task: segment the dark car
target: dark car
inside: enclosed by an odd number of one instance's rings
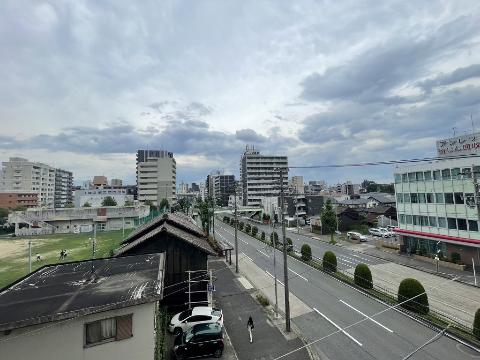
[[[210,356],[212,355],[218,358],[222,355],[224,347],[223,332],[223,327],[217,323],[203,323],[194,326],[189,330],[180,334],[175,338],[174,343],[173,352],[177,360],[178,359],[184,359],[196,357]]]

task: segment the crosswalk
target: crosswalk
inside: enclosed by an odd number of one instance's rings
[[[353,254],[350,256],[342,254],[337,254],[337,262],[340,268],[344,269],[357,267],[356,266],[361,263],[369,265],[374,265],[378,263],[378,260],[374,260],[367,257],[355,254]]]

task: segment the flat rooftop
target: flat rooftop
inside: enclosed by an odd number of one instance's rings
[[[0,331],[13,329],[32,325],[73,318],[89,314],[160,300],[163,295],[163,286],[165,254],[154,254],[140,255],[65,263],[45,266],[0,291]]]

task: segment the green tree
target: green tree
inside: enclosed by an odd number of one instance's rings
[[[480,309],[478,309],[475,314],[473,325],[473,334],[474,334],[476,338],[480,340]]]
[[[372,289],[373,287],[372,274],[369,268],[366,264],[361,263],[356,266],[354,274],[354,282],[361,287],[365,288],[366,289]]]
[[[312,254],[311,247],[307,244],[303,244],[301,248],[301,257],[303,261],[310,261],[312,258]]]
[[[104,198],[101,204],[103,206],[117,206],[117,202],[116,201],[113,197],[109,196],[108,196]]]
[[[335,272],[337,271],[337,259],[335,254],[331,251],[326,251],[324,254],[322,264],[323,264],[323,268],[328,271]]]
[[[277,232],[273,231],[270,235],[270,240],[272,244],[272,245],[277,246],[278,244],[278,236]]]
[[[248,222],[245,226],[245,231],[248,235],[251,231],[251,226]]]
[[[251,230],[253,236],[256,237],[256,236],[258,232],[258,228],[257,226],[253,226],[252,228],[252,232]]]
[[[65,204],[65,208],[73,208],[76,206],[71,202],[69,202]]]
[[[165,198],[163,198],[160,202],[159,207],[159,211],[164,212],[168,212],[169,208],[170,210],[170,205],[167,199]]]
[[[83,206],[84,207],[91,207],[91,205],[88,201],[84,203]]]
[[[265,241],[265,238],[266,236],[264,231],[262,231],[261,236],[261,240],[264,241]]]
[[[133,206],[134,204],[135,203],[131,200],[126,200],[124,206]]]
[[[333,209],[332,204],[330,199],[328,199],[322,212],[321,217],[322,227],[327,234],[330,234],[332,244],[333,242],[334,244],[334,234],[337,228],[337,219],[335,211]]]
[[[157,209],[157,208],[153,203],[151,200],[146,200],[144,203],[144,205],[146,205],[150,207],[150,212],[156,211]]]
[[[0,208],[0,225],[2,225],[6,222],[8,218],[9,210],[5,208]]]
[[[204,201],[199,201],[198,206],[199,215],[203,230],[206,232],[207,236],[210,234],[211,224],[211,217],[213,213],[213,207],[211,206],[211,202],[208,198]]]
[[[411,278],[407,278],[402,281],[399,286],[398,291],[398,301],[404,308],[420,314],[428,314],[429,310],[429,306],[428,297],[426,293],[424,288],[418,280]]]
[[[181,198],[178,203],[181,211],[185,213],[186,214],[188,214],[188,212],[191,206],[190,201],[186,198]]]

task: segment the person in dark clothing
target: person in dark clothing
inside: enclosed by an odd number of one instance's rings
[[[253,341],[253,332],[254,326],[252,317],[250,316],[247,323],[248,333],[249,331],[250,343],[254,342]]]

